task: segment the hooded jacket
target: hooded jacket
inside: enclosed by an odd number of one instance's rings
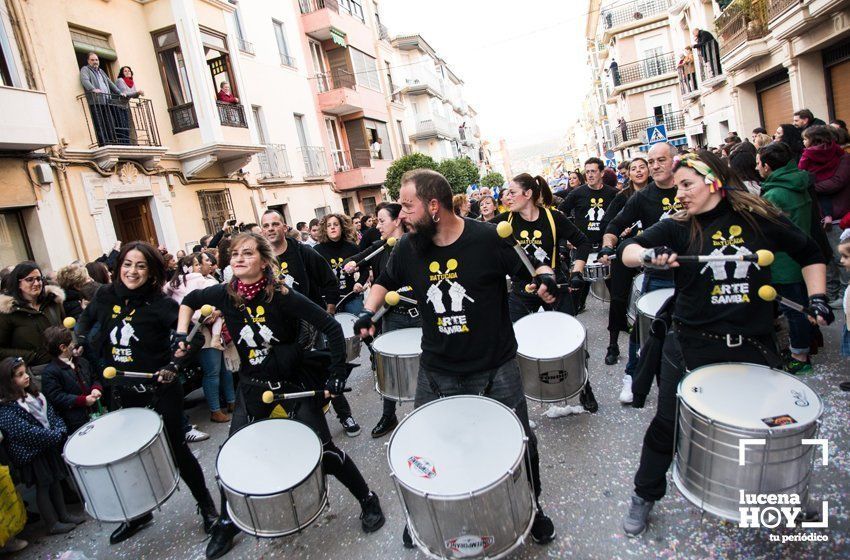
[[[46,349],[44,331],[51,326],[61,326],[65,316],[63,308],[66,293],[58,286],[46,285],[44,288],[46,293],[44,301],[37,310],[17,300],[12,296],[0,293],[0,359],[8,357],[22,357],[29,367],[47,364],[51,359]]]
[[[805,233],[811,232],[811,210],[812,200],[808,190],[809,182],[809,177],[808,173],[797,168],[796,163],[793,159],[783,167],[772,172],[762,183],[762,197],[781,210],[787,218]],[[778,252],[771,268],[773,282],[780,284],[789,284],[803,282],[800,266],[787,253]]]

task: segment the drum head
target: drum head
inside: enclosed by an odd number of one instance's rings
[[[280,493],[298,485],[312,473],[321,459],[322,447],[318,436],[306,425],[288,419],[268,419],[246,426],[229,437],[220,450],[216,463],[217,474],[223,484],[238,493],[250,495],[263,495]]]
[[[581,347],[585,343],[586,335],[584,326],[575,318],[564,313],[553,311],[545,311],[528,315],[518,320],[514,325],[515,334],[518,344],[518,353],[524,357],[541,360],[562,358],[571,354]]]
[[[697,368],[682,380],[679,387],[680,399],[696,412],[718,422],[743,429],[761,430],[786,428],[791,429],[809,424],[819,418],[822,412],[822,402],[816,393],[803,382],[789,374],[760,365],[741,363],[721,363]]]
[[[522,458],[524,435],[522,426],[515,414],[503,404],[489,398],[474,396],[457,396],[437,400],[420,407],[404,419],[395,430],[389,443],[388,458],[392,472],[402,484],[416,491],[443,496],[457,496],[484,489],[501,479]]]
[[[377,352],[385,355],[408,356],[417,356],[421,354],[422,328],[404,328],[380,335],[373,341],[373,349]]]
[[[674,294],[674,288],[666,288],[653,291],[645,294],[641,296],[637,303],[637,308],[639,313],[652,317],[656,317],[659,311],[666,301]]]
[[[344,338],[348,339],[354,337],[354,324],[358,318],[354,315],[349,313],[339,313],[333,316],[336,320],[341,325],[343,333]]]
[[[64,455],[67,461],[77,466],[101,466],[133,455],[153,440],[162,428],[162,421],[158,413],[146,408],[125,408],[104,415],[84,425],[70,436],[64,448]]]

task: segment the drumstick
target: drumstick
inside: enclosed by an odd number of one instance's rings
[[[402,295],[394,291],[389,291],[385,297],[385,301],[390,305],[395,306],[401,301],[414,305],[418,305],[417,300]]]
[[[192,340],[197,333],[201,326],[203,322],[203,318],[208,317],[213,312],[213,308],[210,304],[206,304],[201,307],[200,312],[201,317],[198,318],[194,323],[193,327],[186,337],[187,342]]]
[[[497,231],[498,235],[509,242],[532,277],[536,276],[535,270],[526,253],[519,245],[513,235],[513,230],[512,225],[508,222],[504,221],[497,224]]]
[[[811,310],[793,301],[778,295],[777,291],[773,286],[767,285],[763,285],[758,290],[758,296],[765,301],[776,301],[794,310],[808,315],[816,319],[817,317]]]
[[[111,366],[105,368],[103,372],[103,377],[106,379],[112,379],[117,376],[133,378],[141,378],[152,379],[158,375],[155,373],[150,373],[126,371],[120,371]]]
[[[388,246],[392,248],[396,243],[396,237],[388,237],[384,243],[378,248],[359,261],[355,261],[355,266],[359,267],[381,253]]]
[[[63,321],[63,326],[71,331],[72,336],[72,340],[75,345],[77,344],[77,339],[76,334],[74,330],[76,324],[76,320],[72,317],[66,317]]]
[[[721,255],[677,255],[677,261],[682,262],[701,262],[699,263],[725,261],[725,262],[734,261],[755,262],[760,266],[770,266],[774,261],[774,253],[768,250],[759,250],[754,253],[749,254]]]
[[[306,391],[290,393],[275,393],[269,389],[262,394],[262,400],[266,405],[276,401],[303,398],[307,398],[319,396],[324,396],[324,390],[318,391]],[[342,392],[351,392],[352,388],[345,388]]]

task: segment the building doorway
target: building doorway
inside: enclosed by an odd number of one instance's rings
[[[149,197],[128,199],[120,199],[109,202],[110,209],[117,238],[124,243],[135,241],[144,241],[156,247],[159,243],[151,215]]]

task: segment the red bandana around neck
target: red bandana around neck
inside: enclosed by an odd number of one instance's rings
[[[264,276],[262,279],[252,284],[246,284],[236,278],[236,290],[240,297],[247,301],[253,300],[259,293],[265,289],[268,283],[268,278]]]

